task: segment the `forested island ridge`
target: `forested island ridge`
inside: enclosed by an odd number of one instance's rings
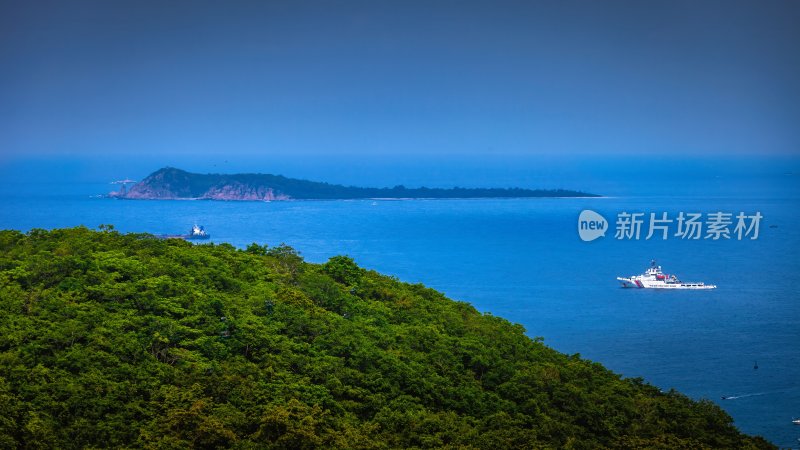
[[[563,189],[483,188],[407,188],[401,185],[390,188],[375,188],[348,186],[290,178],[281,175],[261,174],[205,174],[191,173],[177,168],[165,167],[154,172],[128,189],[123,185],[119,191],[109,193],[109,197],[127,199],[185,199],[263,201],[286,200],[393,199],[427,198],[432,199],[459,198],[515,198],[538,197],[600,197],[595,194]]]

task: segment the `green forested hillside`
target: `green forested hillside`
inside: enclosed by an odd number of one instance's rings
[[[242,251],[225,244],[196,246],[180,240],[158,240],[148,236],[76,228],[50,231],[0,231],[0,448],[150,447],[155,448],[401,448],[424,447],[479,448],[771,448],[766,441],[740,434],[723,411],[708,401],[695,402],[676,392],[663,393],[637,379],[624,379],[593,362],[559,353],[526,336],[522,327],[447,298],[436,291],[359,268],[348,257],[336,257],[321,265],[305,263],[291,248],[252,246]]]

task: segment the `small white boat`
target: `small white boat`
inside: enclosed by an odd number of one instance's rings
[[[794,419],[793,418],[792,423],[796,425],[800,425],[800,419]]]
[[[660,266],[653,260],[650,267],[646,270],[644,274],[627,277],[617,277],[617,280],[621,282],[622,287],[627,288],[675,289],[714,289],[717,285],[708,285],[702,282],[682,282],[674,275],[667,274],[663,273]]]
[[[203,226],[194,225],[191,230],[189,234],[175,235],[174,234],[168,235],[157,235],[158,238],[163,239],[173,239],[196,240],[205,240],[210,239],[211,235],[206,232]]]
[[[202,240],[209,239],[210,235],[206,233],[206,232],[203,226],[198,226],[196,223],[192,228],[190,234],[184,236],[184,239],[191,240]]]

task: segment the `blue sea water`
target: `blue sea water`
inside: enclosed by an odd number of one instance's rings
[[[366,201],[230,202],[188,201],[123,201],[92,197],[107,190],[108,184],[78,183],[42,184],[0,183],[0,228],[23,229],[114,224],[122,232],[183,233],[194,223],[204,224],[215,242],[226,242],[242,247],[252,242],[293,245],[311,262],[322,262],[335,254],[348,254],[364,267],[439,289],[452,298],[470,302],[479,309],[524,325],[530,336],[542,336],[547,344],[564,353],[578,353],[628,377],[640,377],[664,389],[674,388],[696,399],[707,398],[724,408],[743,432],[762,435],[781,447],[797,447],[800,429],[789,422],[800,414],[800,257],[800,185],[796,174],[779,172],[734,182],[714,177],[667,183],[651,177],[632,178],[626,183],[611,175],[594,184],[595,191],[613,195],[605,198]],[[761,212],[760,236],[755,240],[719,240],[643,239],[615,240],[613,228],[605,237],[589,243],[578,239],[577,217],[584,208],[599,212],[613,223],[619,212],[667,212],[672,219],[680,212]],[[717,284],[718,289],[710,291],[661,291],[620,289],[614,277],[641,273],[653,258],[684,280]]]

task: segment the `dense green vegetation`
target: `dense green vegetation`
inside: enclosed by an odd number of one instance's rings
[[[674,391],[664,393],[638,379],[624,379],[591,361],[558,353],[524,334],[522,327],[444,297],[441,293],[357,267],[351,259],[339,255],[320,265],[307,263],[291,248],[253,245],[242,251],[225,244],[196,246],[180,240],[158,240],[146,235],[123,235],[104,227],[100,233],[83,228],[0,233],[0,448],[150,447],[155,448],[405,448],[420,447],[499,448],[772,448],[765,440],[742,435],[731,424],[731,418],[709,401],[695,402]]]
[[[163,168],[150,175],[132,188],[130,195],[122,196],[128,198],[209,198],[209,193],[225,191],[233,199],[252,199],[248,194],[272,189],[276,195],[284,195],[294,199],[355,199],[378,198],[470,198],[555,197],[598,196],[593,194],[561,189],[543,190],[544,189],[462,188],[458,187],[450,189],[432,188],[407,188],[403,186],[396,186],[392,188],[371,188],[347,186],[289,178],[280,175],[262,174],[196,174],[173,168]]]

